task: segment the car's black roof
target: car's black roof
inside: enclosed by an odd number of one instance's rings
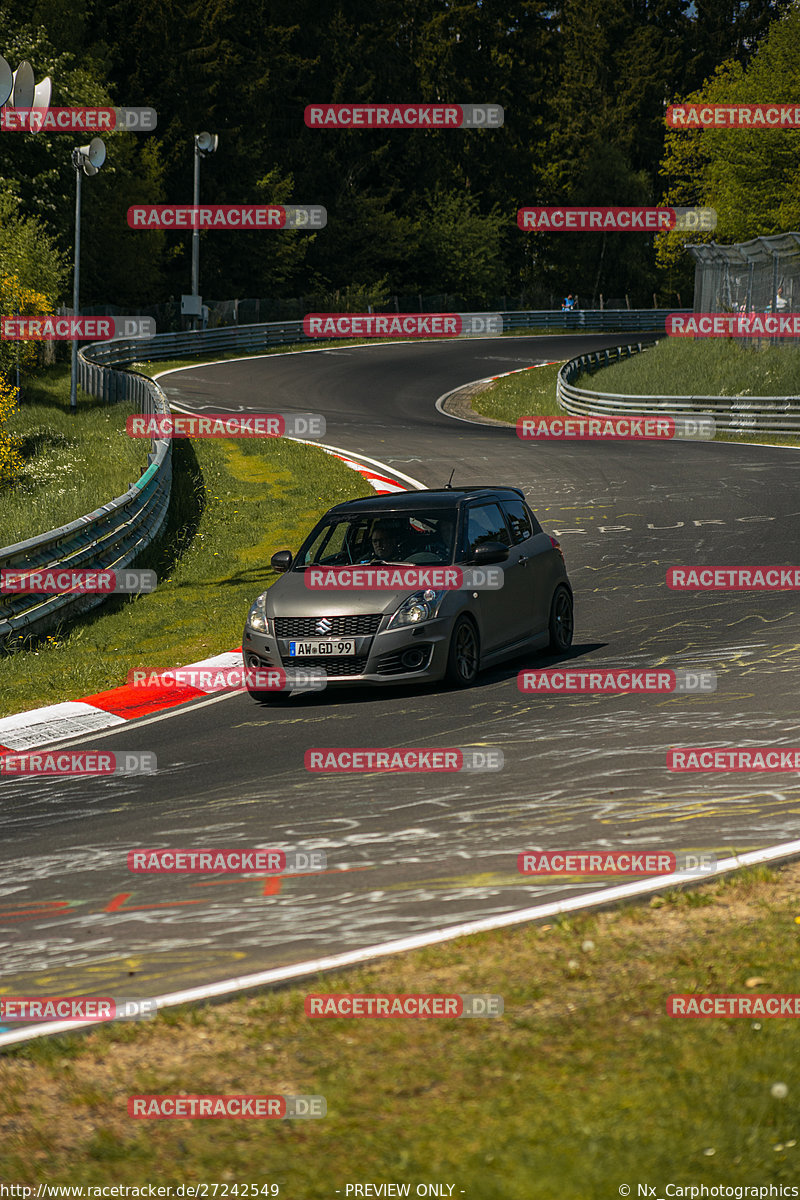
[[[371,510],[386,512],[404,512],[421,508],[454,508],[467,499],[525,499],[521,489],[508,486],[495,486],[475,485],[439,489],[417,490],[378,496],[368,496],[344,502],[331,508],[330,513],[345,514],[367,507]]]

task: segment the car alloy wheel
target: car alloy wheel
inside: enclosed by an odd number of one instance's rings
[[[568,649],[572,644],[574,629],[574,611],[572,595],[566,587],[561,584],[553,595],[549,625],[550,643],[550,650],[554,652],[562,652]]]
[[[451,638],[447,672],[447,681],[456,686],[463,687],[471,686],[477,677],[479,668],[479,649],[477,632],[471,620],[462,614],[456,621]]]

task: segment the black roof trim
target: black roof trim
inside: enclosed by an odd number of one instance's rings
[[[524,494],[521,488],[511,486],[469,485],[461,487],[418,490],[356,498],[334,506],[328,511],[337,512],[366,506],[382,509],[405,509],[422,505],[426,503],[442,504],[446,502],[453,504],[482,495],[496,498],[511,495],[524,500]]]

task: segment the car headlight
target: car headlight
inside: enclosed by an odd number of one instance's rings
[[[392,616],[387,628],[405,627],[418,625],[437,616],[446,592],[442,590],[427,589],[423,592],[415,593],[404,601]]]
[[[248,613],[246,624],[248,627],[260,633],[269,633],[269,620],[266,613],[266,607],[267,593],[262,593],[252,605]]]

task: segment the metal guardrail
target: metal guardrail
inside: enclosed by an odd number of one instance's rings
[[[154,440],[145,473],[125,494],[67,525],[0,550],[0,569],[124,569],[155,539],[166,517],[171,489],[171,440]],[[84,391],[109,403],[124,401],[136,403],[143,414],[169,412],[169,404],[160,386],[146,376],[122,369],[142,358],[152,361],[229,351],[256,352],[272,346],[319,341],[306,335],[299,320],[157,335],[146,341],[128,338],[85,346],[78,354],[78,382]],[[504,330],[527,329],[586,332],[662,332],[668,310],[637,310],[518,311],[502,313]],[[25,634],[40,634],[102,602],[106,595],[63,594],[55,596],[8,595],[0,597],[0,643],[11,649]]]
[[[564,364],[558,374],[557,391],[559,405],[571,415],[588,416],[634,413],[639,414],[711,414],[720,429],[781,434],[800,433],[800,397],[733,396],[729,397],[697,395],[689,396],[663,395],[636,396],[602,392],[574,386],[573,381],[584,374],[592,374],[602,368],[648,349],[650,345],[636,343],[577,357]]]
[[[0,549],[0,569],[93,570],[97,569],[120,570],[130,565],[158,534],[167,515],[171,490],[172,468],[172,441],[167,439],[153,440],[146,470],[126,493],[71,523],[22,542]],[[57,595],[8,594],[0,597],[0,641],[8,649],[17,649],[26,635],[40,635],[58,626],[66,618],[71,618],[103,602],[105,594],[62,593]],[[169,414],[169,406],[162,389],[153,381],[135,373],[111,370],[92,364],[87,357],[89,346],[79,354],[79,382],[86,392],[110,400],[127,400],[136,403],[143,414]]]
[[[158,334],[146,341],[133,339],[94,344],[91,348],[93,362],[109,366],[120,366],[144,358],[151,361],[223,351],[238,350],[250,352],[293,343],[318,344],[320,339],[307,336],[301,320],[237,326],[229,326],[208,330]],[[635,332],[664,332],[666,315],[672,311],[691,312],[665,309],[633,310],[616,310],[539,311],[529,310],[502,313],[504,332],[529,328],[548,331],[602,332],[622,333]]]
[[[646,332],[664,333],[666,318],[671,312],[689,313],[693,310],[659,309],[629,310],[625,309],[611,310],[536,311],[506,312],[502,314],[504,331],[526,328],[543,329],[547,331],[557,331],[629,333]]]

